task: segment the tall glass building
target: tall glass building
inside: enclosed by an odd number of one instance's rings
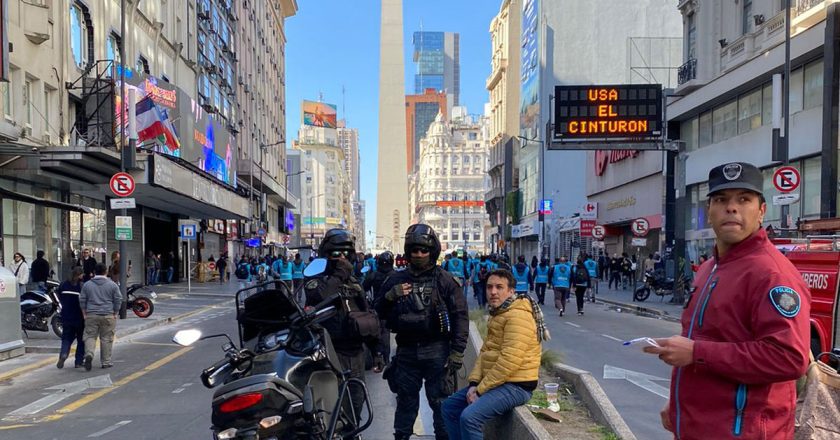
[[[416,63],[415,86],[415,94],[422,94],[429,88],[453,95],[453,102],[455,106],[459,105],[460,79],[459,44],[459,34],[448,32],[432,32],[423,31],[414,33],[413,38],[414,51],[412,60]]]

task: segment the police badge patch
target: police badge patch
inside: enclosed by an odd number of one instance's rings
[[[737,180],[741,176],[742,170],[742,166],[737,163],[731,163],[723,166],[723,173],[725,178],[730,181]]]
[[[314,280],[310,280],[305,286],[305,289],[310,290],[312,290],[318,287],[319,283],[317,279],[312,279]]]
[[[789,287],[783,286],[777,286],[770,290],[769,295],[772,304],[781,315],[788,318],[793,318],[799,313],[801,302],[800,296],[796,291]]]

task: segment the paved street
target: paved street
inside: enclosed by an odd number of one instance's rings
[[[206,341],[185,349],[170,342],[172,335],[180,329],[197,328],[206,333],[225,332],[232,335],[236,333],[233,304],[229,300],[236,285],[232,284],[221,289],[214,285],[205,284],[194,287],[193,295],[188,295],[178,286],[156,288],[162,295],[155,313],[170,314],[195,313],[171,324],[158,326],[119,338],[114,349],[114,369],[101,370],[95,357],[92,372],[72,368],[72,358],[64,370],[57,370],[54,365],[57,351],[58,338],[43,333],[32,337],[27,344],[37,343],[38,351],[0,364],[0,378],[10,371],[30,365],[44,365],[31,372],[0,382],[3,396],[14,396],[0,401],[0,439],[47,439],[122,438],[133,439],[210,438],[210,401],[214,390],[203,388],[198,377],[201,369],[219,360],[222,354],[218,341]],[[374,425],[364,434],[367,439],[391,438],[395,400],[379,375],[369,372],[367,378],[374,415]],[[416,434],[433,433],[432,418],[424,399],[424,407],[415,426]],[[137,325],[128,320],[118,322],[118,327]],[[86,379],[90,381],[80,386],[75,382]]]

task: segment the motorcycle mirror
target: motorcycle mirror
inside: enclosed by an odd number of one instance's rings
[[[304,270],[304,277],[313,277],[318,275],[322,273],[326,270],[327,260],[323,258],[315,258]]]
[[[189,329],[183,330],[177,332],[172,339],[173,342],[179,345],[184,346],[189,346],[193,344],[200,339],[201,339],[202,333],[200,330],[194,329]]]
[[[370,267],[368,266],[366,266],[361,269],[361,273],[365,274],[369,272],[370,271]]]

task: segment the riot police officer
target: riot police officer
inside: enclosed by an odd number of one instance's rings
[[[384,283],[394,272],[394,254],[388,250],[376,256],[376,270],[366,276],[363,283],[363,290],[370,293],[374,303],[380,300],[384,293],[380,290]],[[380,316],[380,329],[379,342],[374,360],[374,372],[379,373],[390,358],[390,333],[382,316]]]
[[[353,275],[353,262],[356,258],[355,249],[355,237],[345,229],[336,228],[328,230],[318,249],[319,257],[328,259],[327,269],[316,277],[305,280],[306,306],[315,306],[326,300],[333,299],[338,312],[334,317],[322,323],[330,336],[342,368],[350,371],[349,377],[364,380],[365,367],[363,345],[368,344],[369,348],[374,349],[379,334],[378,319],[370,310],[361,286]],[[358,420],[364,401],[364,392],[358,387],[351,386],[350,391],[355,412]]]
[[[396,333],[397,352],[385,375],[393,392],[397,393],[397,405],[394,423],[396,440],[410,439],[419,408],[419,392],[425,381],[426,394],[434,416],[435,439],[448,439],[441,413],[441,404],[454,390],[454,384],[449,380],[454,372],[461,368],[468,335],[468,312],[462,288],[457,279],[435,264],[441,252],[441,245],[435,232],[429,225],[416,224],[409,227],[405,235],[404,251],[409,258],[408,270],[393,273],[381,288],[384,293],[376,306],[380,316],[386,318],[389,329]]]

